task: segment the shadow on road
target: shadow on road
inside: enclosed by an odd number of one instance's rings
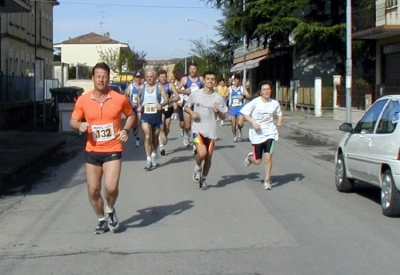
[[[272,181],[272,186],[275,187],[296,181],[300,181],[304,179],[305,178],[303,174],[297,173],[291,173],[293,174],[278,175],[274,175],[271,177]]]
[[[130,218],[125,220],[120,223],[120,228],[119,232],[123,232],[129,228],[145,227],[153,224],[170,215],[178,215],[194,206],[192,200],[186,200],[175,204],[158,206],[151,207],[137,210],[138,214],[135,215]]]
[[[216,185],[211,185],[208,187],[223,187],[229,184],[230,184],[242,181],[247,179],[251,179],[253,180],[258,178],[259,177],[259,173],[257,173],[253,172],[253,173],[238,175],[239,174],[222,176],[223,179],[219,181],[218,182]]]

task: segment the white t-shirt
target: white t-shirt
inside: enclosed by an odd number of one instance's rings
[[[217,128],[214,109],[214,104],[217,103],[220,107],[221,112],[226,112],[227,108],[224,99],[216,92],[209,94],[204,93],[204,89],[200,89],[195,91],[190,94],[184,108],[193,106],[193,111],[199,114],[200,118],[196,120],[192,120],[191,128],[192,132],[196,132],[200,133],[203,137],[207,137],[211,139],[217,139]]]
[[[260,125],[260,129],[256,130],[251,127],[249,130],[249,139],[252,144],[259,144],[266,141],[267,139],[271,139],[278,140],[279,135],[276,127],[273,120],[274,115],[281,116],[282,113],[279,102],[270,98],[268,102],[263,102],[261,95],[248,103],[242,108],[240,112],[244,115],[249,115],[256,123]]]

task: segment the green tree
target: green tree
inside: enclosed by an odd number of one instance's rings
[[[132,50],[128,46],[128,48],[113,49],[107,48],[109,49],[98,49],[99,57],[99,61],[107,63],[111,70],[116,73],[120,74],[124,72],[137,71],[142,70],[147,63],[145,59],[146,53],[144,52],[136,52]]]
[[[222,10],[225,17],[224,23],[219,26],[220,33],[226,45],[233,45],[238,42],[237,38],[246,36],[247,42],[255,40],[261,41],[271,52],[287,47],[292,48],[295,55],[318,55],[322,58],[329,56],[336,58],[337,68],[338,73],[344,74],[345,46],[346,0],[299,0],[295,1],[257,0],[202,0]],[[360,50],[365,59],[374,55],[373,48],[368,42],[357,42],[358,46],[353,48],[356,51]],[[365,0],[353,0],[354,7],[371,5],[371,1]]]

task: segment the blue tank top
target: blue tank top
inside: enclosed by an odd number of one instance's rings
[[[187,76],[187,81],[185,87],[185,88],[189,88],[193,91],[198,89],[193,89],[194,88],[197,86],[199,90],[200,89],[203,88],[203,84],[200,78],[201,77],[197,77],[196,81],[194,82],[193,83],[189,76]]]
[[[243,97],[241,100],[239,97],[244,95],[243,91],[242,86],[240,86],[236,89],[234,89],[234,86],[230,86],[230,87],[229,105],[233,107],[243,106]]]
[[[164,85],[164,87],[165,91],[169,98],[171,96],[172,92],[172,90],[170,88],[170,83],[168,82],[167,81]]]

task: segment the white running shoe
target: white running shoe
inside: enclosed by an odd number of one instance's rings
[[[197,169],[196,170],[196,166],[194,169],[193,180],[197,183],[201,183],[202,179],[202,170],[201,168]]]
[[[264,189],[267,190],[271,190],[272,189],[271,182],[270,180],[264,180],[263,185]]]
[[[220,126],[224,126],[224,120],[221,120],[220,122]]]
[[[152,164],[151,160],[147,160],[146,165],[144,168],[146,170],[151,170]]]
[[[119,227],[119,221],[117,216],[116,213],[115,209],[112,211],[114,212],[108,213],[107,214],[108,227],[113,233],[118,231]]]
[[[239,139],[235,136],[233,140],[235,142],[239,141],[237,140]]]
[[[151,156],[151,164],[152,168],[156,168],[157,166],[157,157],[155,156]]]
[[[189,138],[188,137],[184,137],[183,141],[183,145],[186,147],[188,147],[190,144]]]
[[[207,181],[202,179],[202,181],[200,185],[201,190],[207,190],[208,188]]]
[[[239,128],[238,133],[238,137],[240,141],[242,138],[242,132]]]
[[[184,135],[184,131],[185,130],[181,129],[180,136],[183,137]]]
[[[247,167],[249,167],[251,164],[250,157],[253,156],[253,153],[252,152],[248,153],[248,154],[244,161],[244,165]]]

